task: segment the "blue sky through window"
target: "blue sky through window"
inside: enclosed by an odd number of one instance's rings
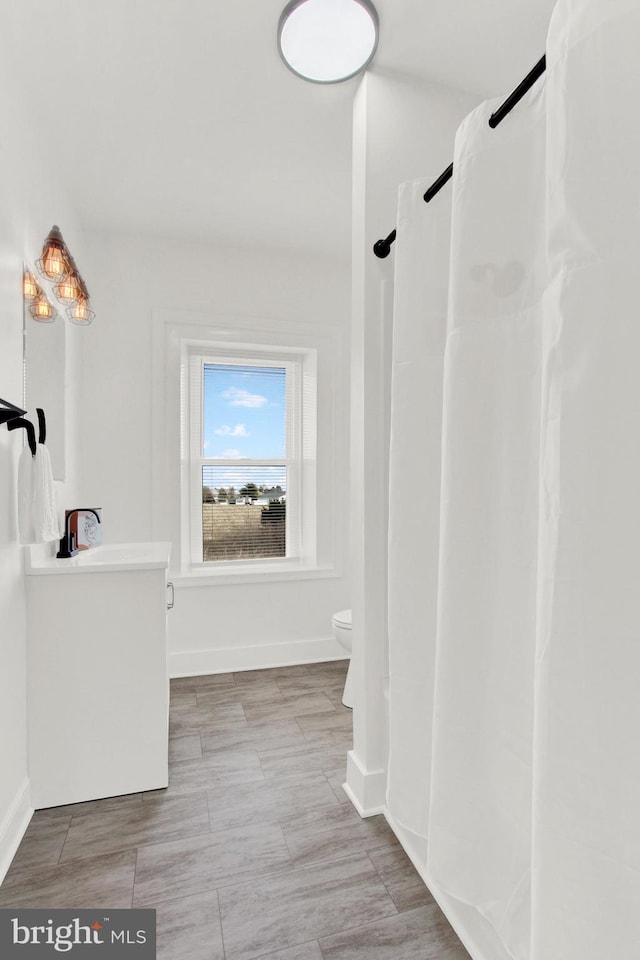
[[[282,367],[240,366],[212,363],[204,365],[204,404],[203,457],[233,461],[246,458],[257,459],[281,459],[285,457],[286,369]]]

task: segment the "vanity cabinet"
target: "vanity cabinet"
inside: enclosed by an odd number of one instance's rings
[[[70,560],[27,560],[28,716],[29,765],[33,807],[42,808],[167,787],[168,775],[167,573],[170,543],[96,547]]]

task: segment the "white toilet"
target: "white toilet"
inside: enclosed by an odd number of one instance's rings
[[[351,633],[352,625],[352,613],[351,609],[346,609],[335,613],[332,618],[332,625],[333,635],[348,654],[351,655],[352,649]],[[347,674],[342,701],[345,706],[351,708],[353,707],[351,688],[351,673],[352,665],[350,662]]]

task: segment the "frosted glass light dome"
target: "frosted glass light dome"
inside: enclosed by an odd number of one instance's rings
[[[298,76],[317,83],[334,83],[349,79],[365,68],[375,54],[378,38],[378,19],[376,11],[370,0],[292,0],[284,9],[278,25],[278,47],[285,64]]]

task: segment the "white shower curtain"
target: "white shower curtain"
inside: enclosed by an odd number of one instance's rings
[[[622,960],[640,955],[640,495],[640,145],[640,0],[559,0],[547,43],[547,74],[495,131],[486,122],[496,104],[483,104],[463,122],[455,143],[444,380],[441,398],[437,348],[427,355],[417,338],[430,336],[433,348],[442,336],[446,271],[433,257],[445,205],[439,197],[412,218],[434,219],[431,231],[409,225],[402,192],[396,256],[389,569],[390,748],[387,804],[390,820],[475,960]],[[414,512],[403,494],[411,477],[416,500],[424,489],[436,500]],[[431,278],[412,288],[405,284],[411,256]],[[425,420],[421,459],[409,435],[422,408]],[[441,455],[441,484],[433,477]],[[432,324],[429,336],[413,328]]]
[[[447,312],[451,195],[443,193],[424,217],[422,197],[430,182],[417,181],[400,186],[395,259],[392,394],[392,432],[390,448],[390,476],[389,575],[393,588],[389,591],[390,661],[390,744],[387,806],[393,815],[396,832],[404,831],[414,857],[425,865],[430,775],[433,702],[429,692],[433,689],[436,635],[440,498],[440,463],[443,371]]]

